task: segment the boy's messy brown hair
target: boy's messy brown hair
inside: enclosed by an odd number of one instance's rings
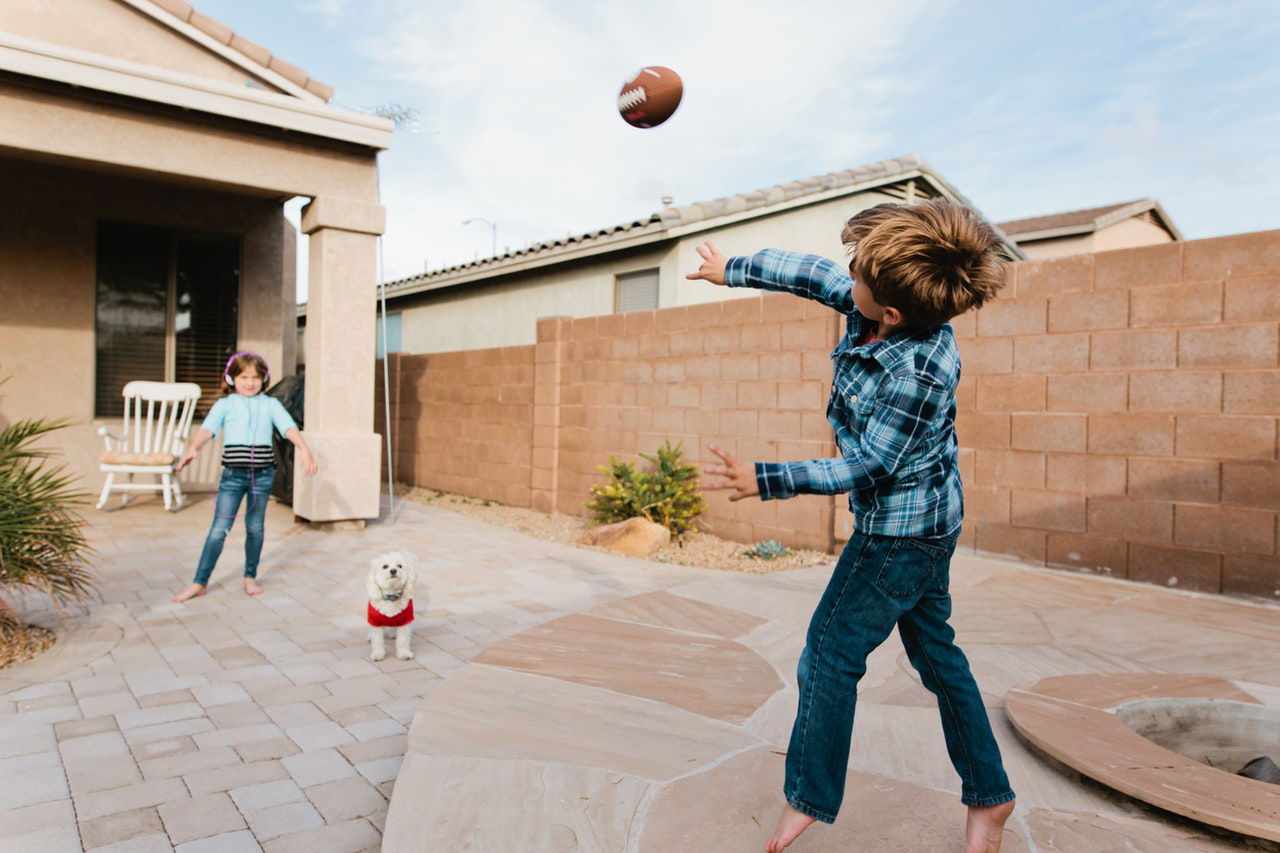
[[[861,211],[846,222],[840,238],[854,255],[849,268],[854,277],[865,284],[878,304],[899,309],[908,328],[936,326],[986,302],[1004,285],[1008,266],[1002,255],[1002,241],[994,229],[969,207],[944,199],[933,199],[912,205],[883,204]]]

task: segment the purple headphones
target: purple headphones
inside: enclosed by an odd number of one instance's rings
[[[249,355],[254,356],[261,360],[266,369],[265,374],[262,378],[262,387],[265,388],[269,385],[269,366],[264,358],[255,352],[249,351],[239,351],[230,356],[224,368],[224,378],[228,386],[234,387],[234,380],[229,371],[235,359],[243,355]]]

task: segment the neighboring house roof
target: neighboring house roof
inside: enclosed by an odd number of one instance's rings
[[[256,64],[327,102],[331,99],[334,91],[330,86],[309,77],[305,71],[273,55],[270,51],[234,32],[230,28],[211,17],[198,12],[184,0],[124,0],[143,12],[148,11],[145,7],[158,7],[184,23],[191,25],[218,43],[227,47]],[[157,20],[167,23],[164,16],[154,16]]]
[[[518,250],[386,283],[387,296],[399,296],[456,286],[508,272],[520,271],[566,260],[642,245],[867,190],[873,190],[896,197],[949,197],[977,209],[918,155],[911,155],[690,205],[668,208],[644,218],[565,238],[540,243]],[[1024,255],[1012,239],[1005,240],[1009,255],[1020,260]]]
[[[1134,201],[1003,222],[998,225],[1009,236],[1019,242],[1092,233],[1130,218],[1146,216],[1151,221],[1168,232],[1174,240],[1183,240],[1182,236],[1167,214],[1155,199],[1148,198]]]

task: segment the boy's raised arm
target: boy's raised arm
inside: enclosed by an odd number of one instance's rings
[[[751,256],[726,258],[712,243],[708,242],[696,248],[703,262],[698,271],[687,275],[690,280],[707,280],[714,284],[735,287],[748,287],[790,293],[817,301],[845,314],[854,310],[852,295],[852,281],[847,270],[835,262],[819,256],[771,249],[765,249]]]

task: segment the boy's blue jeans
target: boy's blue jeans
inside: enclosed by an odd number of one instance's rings
[[[215,515],[204,544],[194,580],[196,584],[207,585],[213,569],[222,551],[226,536],[233,524],[242,499],[247,498],[245,521],[246,536],[244,577],[255,577],[263,543],[265,513],[276,470],[273,466],[252,471],[243,469],[224,468],[220,479],[215,505]]]
[[[786,758],[785,798],[796,810],[821,821],[833,823],[843,797],[859,678],[866,672],[866,657],[885,640],[896,624],[908,656],[925,685],[937,697],[947,749],[962,782],[962,802],[969,806],[991,806],[1014,799],[979,691],[950,626],[949,563],[956,544],[955,537],[929,538],[887,537],[854,533],[845,547],[809,626],[806,645],[798,664],[799,705]]]

